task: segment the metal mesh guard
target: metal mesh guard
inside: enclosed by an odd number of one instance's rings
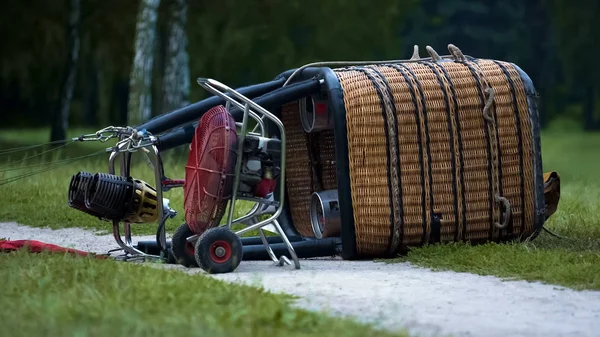
[[[195,234],[200,234],[210,228],[218,225],[225,212],[227,201],[231,196],[235,165],[237,156],[237,138],[235,121],[224,106],[216,106],[206,112],[200,120],[193,139],[191,145],[185,172],[184,199],[185,218],[188,225]]]

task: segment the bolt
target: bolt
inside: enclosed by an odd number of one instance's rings
[[[225,256],[226,251],[225,248],[221,247],[217,247],[215,250],[215,255],[219,257],[221,257]]]

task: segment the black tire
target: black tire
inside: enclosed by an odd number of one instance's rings
[[[193,243],[189,243],[186,239],[194,234],[186,223],[183,223],[175,232],[172,238],[171,248],[171,252],[176,262],[188,268],[193,267],[199,267],[194,256],[194,247]]]
[[[172,251],[173,250],[169,248],[167,251],[166,265],[167,264],[178,264],[178,262]]]
[[[243,254],[243,248],[241,239],[227,227],[221,226],[209,229],[200,236],[195,245],[195,258],[198,266],[208,273],[212,274],[227,273],[234,271],[239,265],[242,260]]]

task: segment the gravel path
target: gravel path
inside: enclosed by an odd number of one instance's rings
[[[598,336],[600,329],[600,292],[590,291],[576,291],[550,285],[520,281],[503,281],[498,278],[451,272],[434,272],[405,263],[389,264],[364,261],[344,261],[334,258],[301,260],[301,270],[295,270],[290,266],[278,267],[268,261],[243,261],[235,273],[212,276],[223,280],[261,286],[271,291],[291,293],[302,297],[297,304],[304,308],[327,311],[333,314],[348,316],[369,322],[375,322],[386,328],[405,328],[419,336],[541,336]],[[96,235],[92,232],[75,228],[56,230],[33,228],[11,223],[0,223],[0,237],[11,239],[33,239],[89,251],[102,253],[117,246],[110,235]],[[167,264],[164,268],[182,270],[189,273],[204,273],[198,269],[189,269]],[[154,236],[134,237],[134,241],[150,239]]]

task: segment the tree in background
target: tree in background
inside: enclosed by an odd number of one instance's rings
[[[151,118],[152,114],[152,75],[156,38],[156,28],[158,17],[158,9],[160,4],[160,0],[141,0],[137,19],[133,65],[131,72],[130,79],[128,110],[128,125],[136,125]]]
[[[68,52],[64,72],[64,76],[61,83],[60,100],[57,110],[54,115],[54,120],[52,124],[50,140],[53,141],[66,139],[66,135],[69,125],[69,116],[70,108],[76,81],[77,67],[80,51],[80,27],[81,13],[80,0],[69,0],[69,14],[66,32],[67,32],[67,44]]]
[[[600,118],[598,109],[600,94],[600,87],[597,83],[600,76],[600,69],[597,65],[597,57],[600,48],[594,37],[598,35],[598,14],[600,10],[600,4],[596,1],[587,1],[585,6],[575,5],[572,1],[562,0],[543,0],[552,15],[552,24],[558,40],[558,51],[565,74],[565,80],[570,92],[571,104],[576,104],[580,106],[584,129],[591,130],[600,130]]]
[[[168,36],[166,44],[165,59],[166,64],[162,81],[162,100],[161,113],[168,112],[180,108],[189,104],[190,82],[190,77],[189,58],[187,49],[188,45],[187,30],[187,23],[188,7],[187,0],[171,0],[169,5],[168,26]]]
[[[422,50],[421,55],[426,55],[424,48],[427,43],[441,54],[447,54],[447,44],[452,43],[459,47],[464,53],[475,57],[496,59],[515,63],[530,76],[540,96],[541,121],[544,126],[554,117],[562,111],[564,98],[561,92],[560,78],[562,74],[562,67],[557,67],[558,59],[553,31],[549,27],[552,18],[545,5],[540,1],[504,0],[490,0],[478,2],[463,0],[448,1],[434,0],[421,0],[419,6],[409,15],[404,36],[411,44],[419,44]]]
[[[70,91],[66,86],[69,72],[64,60],[72,60],[73,43],[70,39],[70,0],[2,0],[0,4],[0,38],[3,47],[0,56],[0,113],[4,119],[1,127],[45,127],[52,124],[55,128],[133,124],[177,107],[178,96],[185,105],[186,89],[192,102],[206,97],[208,93],[189,81],[196,77],[212,77],[234,87],[270,80],[281,72],[309,62],[328,60],[364,60],[409,58],[413,44],[419,44],[422,56],[426,56],[424,46],[429,45],[445,55],[447,43],[455,43],[465,54],[514,62],[530,75],[540,95],[540,110],[543,123],[571,119],[588,129],[600,128],[600,67],[593,66],[599,48],[594,40],[599,2],[590,2],[578,7],[568,0],[492,0],[476,2],[463,0],[380,0],[376,2],[337,0],[221,0],[217,2],[206,0],[185,1],[177,0],[81,0],[80,49],[76,68],[72,69],[76,84]],[[188,61],[182,61],[185,52],[191,56]]]

